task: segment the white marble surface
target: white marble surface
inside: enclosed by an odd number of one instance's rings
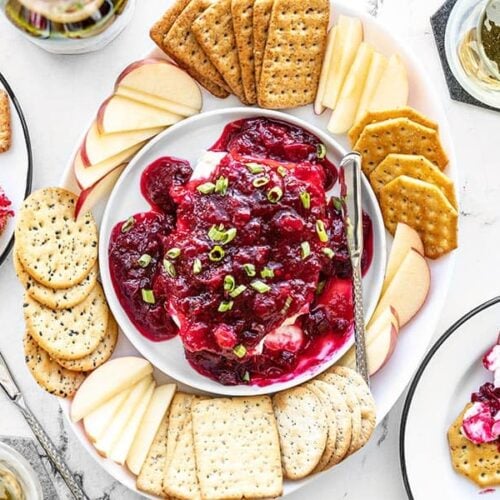
[[[500,172],[498,158],[499,114],[451,101],[449,97],[431,33],[429,17],[440,6],[441,0],[385,0],[378,16],[408,43],[425,64],[446,106],[457,151],[460,170],[461,217],[460,246],[454,277],[436,336],[466,311],[500,292],[500,210],[499,206]],[[107,48],[98,53],[81,56],[52,56],[33,46],[8,25],[4,18],[0,18],[0,70],[9,79],[24,109],[32,138],[34,158],[34,188],[56,184],[70,154],[84,127],[95,112],[97,104],[110,93],[113,79],[127,63],[141,56],[150,45],[147,34],[148,28],[167,4],[166,0],[139,0],[132,24]],[[56,401],[38,389],[24,366],[21,342],[23,323],[21,308],[22,290],[16,282],[10,259],[0,269],[0,349],[13,365],[28,402],[66,458],[71,468],[82,478],[85,489],[92,499],[128,500],[139,497],[115,482],[93,462],[66,427]],[[333,473],[325,475],[290,497],[294,500],[310,498],[325,499],[405,499],[400,473],[398,449],[399,425],[403,398],[401,398],[364,450]],[[28,429],[15,409],[0,394],[0,435],[30,435]],[[70,498],[62,482],[56,479],[61,498]]]

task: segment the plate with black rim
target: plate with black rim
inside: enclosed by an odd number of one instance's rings
[[[482,358],[491,346],[496,344],[500,326],[500,296],[488,301],[471,310],[451,326],[436,342],[425,357],[410,387],[404,406],[400,431],[400,460],[404,484],[409,498],[430,500],[446,498],[465,499],[489,490],[483,490],[453,469],[447,441],[447,432],[449,427],[470,400],[471,393],[477,391],[482,384],[492,381],[492,374],[483,367]]]

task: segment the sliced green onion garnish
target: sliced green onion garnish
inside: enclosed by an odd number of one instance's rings
[[[224,225],[220,223],[219,227],[213,225],[208,232],[209,238],[213,241],[221,242],[223,245],[228,243],[232,241],[236,237],[237,233],[236,228],[231,228],[227,230],[224,230]]]
[[[216,262],[222,260],[225,254],[223,248],[217,245],[213,247],[209,253],[209,259],[212,261]]]
[[[292,297],[287,297],[284,305],[281,311],[282,313],[286,313],[290,307],[292,303],[293,300]]]
[[[277,167],[277,171],[282,177],[286,177],[286,176],[288,172],[286,168],[280,165],[280,166]]]
[[[301,243],[301,257],[303,260],[307,258],[310,254],[311,253],[310,248],[309,242],[306,241]]]
[[[140,267],[145,268],[149,265],[152,259],[151,255],[147,254],[143,254],[137,261]]]
[[[321,242],[325,243],[328,242],[328,235],[325,228],[324,222],[320,219],[319,218],[316,222],[316,231]]]
[[[306,191],[302,191],[300,194],[300,198],[304,208],[307,209],[311,208],[310,207],[310,194]]]
[[[321,143],[320,142],[317,146],[317,158],[321,160],[325,158],[326,156],[327,151],[325,145]]]
[[[240,344],[235,347],[234,346],[233,352],[238,358],[242,358],[246,355],[247,351],[246,347],[242,344]]]
[[[169,249],[166,253],[167,256],[172,259],[175,259],[180,256],[181,252],[182,251],[178,248],[174,248],[176,247]]]
[[[283,194],[283,193],[282,189],[276,186],[269,190],[267,196],[268,200],[272,203],[276,203],[282,198]]]
[[[268,184],[270,180],[269,177],[265,176],[262,176],[255,179],[254,179],[252,183],[254,187],[261,187]]]
[[[246,290],[247,287],[244,285],[239,285],[233,290],[228,294],[233,298],[235,298],[237,297]]]
[[[245,371],[245,372],[242,379],[243,381],[248,382],[250,381],[250,373],[247,371]]]
[[[223,239],[224,235],[224,231],[218,229],[216,225],[212,225],[212,226],[208,232],[208,234],[209,238],[213,241],[220,241]],[[222,228],[223,230],[223,225]]]
[[[271,290],[271,287],[265,283],[259,280],[255,280],[250,284],[253,289],[260,293],[265,293]]]
[[[233,301],[223,301],[219,304],[218,311],[221,312],[226,312],[231,310],[233,306]]]
[[[316,294],[319,295],[322,293],[325,287],[326,283],[324,280],[319,282],[316,290]]]
[[[274,276],[274,272],[271,268],[265,267],[260,271],[261,278],[273,278]]]
[[[129,217],[122,225],[121,230],[122,233],[126,233],[134,226],[135,222],[135,218],[132,216],[133,217]]]
[[[217,180],[215,186],[215,192],[224,195],[226,194],[229,183],[228,179],[224,176],[220,176]]]
[[[328,258],[332,259],[334,257],[335,253],[331,248],[325,247],[327,248],[323,248],[323,252]]]
[[[232,241],[236,237],[237,233],[237,229],[235,228],[231,228],[224,232],[224,235],[221,241],[223,245],[228,243]]]
[[[193,262],[193,272],[195,275],[199,274],[202,270],[202,264],[200,259],[199,258],[195,258]]]
[[[155,304],[155,297],[152,289],[142,289],[141,292],[143,301],[146,303],[151,304]]]
[[[243,265],[243,268],[248,276],[250,277],[254,277],[256,274],[255,266],[254,265],[250,263],[247,263]]]
[[[203,194],[211,194],[215,191],[216,185],[211,182],[206,182],[206,183],[199,185],[197,188],[198,191]]]
[[[175,278],[177,274],[174,265],[169,260],[165,259],[163,261],[163,265],[166,272],[170,277]]]
[[[255,174],[261,173],[265,170],[263,166],[257,163],[247,163],[245,165],[249,171],[250,173]]]
[[[226,275],[224,279],[224,290],[228,292],[230,292],[235,289],[236,283],[234,277],[230,275]]]
[[[333,197],[332,200],[334,206],[336,210],[341,211],[343,207],[342,199],[337,197]]]

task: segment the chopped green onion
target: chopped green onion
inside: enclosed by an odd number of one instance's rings
[[[332,259],[334,257],[335,253],[331,248],[325,247],[327,248],[323,248],[323,252],[328,258]]]
[[[266,293],[271,290],[271,287],[265,283],[259,280],[255,280],[250,284],[253,289],[260,293]]]
[[[257,163],[247,163],[245,165],[249,171],[250,173],[255,174],[261,173],[265,170],[263,166]]]
[[[151,304],[155,304],[155,299],[153,290],[149,289],[142,289],[141,292],[143,301],[146,303]]]
[[[212,225],[212,226],[208,232],[208,234],[209,238],[213,241],[221,241],[223,238],[225,233],[221,230],[218,229],[216,225]],[[222,224],[222,230],[224,226]]]
[[[228,294],[233,298],[235,298],[237,297],[246,290],[247,287],[244,285],[239,285],[233,290]]]
[[[236,228],[231,228],[227,230],[223,230],[225,225],[220,224],[218,229],[216,225],[212,226],[208,232],[209,238],[213,241],[221,242],[222,245],[226,244],[232,241],[236,237],[237,233]]]
[[[328,242],[329,238],[325,228],[324,222],[320,219],[319,218],[316,222],[316,231],[321,242],[325,243]]]
[[[270,180],[269,177],[265,176],[262,176],[255,179],[254,179],[252,183],[254,187],[261,187],[268,184]]]
[[[240,344],[235,347],[234,346],[233,352],[238,358],[242,358],[246,355],[247,351],[246,347],[242,344]]]
[[[206,183],[199,185],[197,188],[198,191],[203,194],[211,194],[215,191],[216,185],[211,182],[206,182]]]
[[[286,168],[280,165],[280,166],[277,167],[277,171],[282,177],[286,177],[286,176],[288,172]]]
[[[287,297],[285,301],[285,303],[281,311],[282,313],[286,313],[290,307],[292,303],[293,300],[292,297]]]
[[[256,274],[255,266],[254,265],[250,263],[247,263],[243,265],[243,268],[248,276],[250,277],[254,277]]]
[[[247,371],[245,371],[245,372],[242,379],[243,381],[248,382],[250,381],[250,373]]]
[[[229,292],[233,291],[236,285],[236,283],[234,277],[230,275],[226,275],[224,279],[224,289],[225,291]]]
[[[163,261],[163,265],[166,272],[170,277],[175,278],[177,274],[174,266],[169,260],[165,259]]]
[[[228,179],[224,176],[220,176],[217,180],[215,186],[215,192],[224,195],[226,194],[229,183]]]
[[[274,272],[271,268],[265,267],[261,270],[260,274],[262,278],[273,278],[274,276]]]
[[[325,287],[326,283],[324,280],[319,282],[316,290],[316,294],[319,295],[322,293]]]
[[[151,255],[147,254],[143,254],[137,261],[140,267],[145,268],[149,265],[152,259]]]
[[[226,231],[225,232],[223,237],[222,240],[221,239],[223,245],[224,245],[232,241],[236,237],[237,233],[237,229],[235,228],[231,228]]]
[[[269,190],[267,196],[268,200],[272,203],[276,203],[282,198],[283,194],[283,193],[282,189],[276,186]]]
[[[226,312],[231,310],[233,306],[233,301],[223,301],[219,304],[218,311],[219,312]]]
[[[135,218],[132,216],[133,217],[129,217],[122,225],[121,230],[122,233],[126,233],[134,226],[135,222]]]
[[[320,142],[317,146],[317,158],[321,160],[325,158],[326,156],[327,151],[325,145],[321,143]]]
[[[178,248],[174,248],[176,247],[169,249],[166,253],[167,256],[172,259],[175,259],[180,256],[181,252],[182,251]]]
[[[202,270],[202,264],[200,259],[199,258],[195,258],[193,262],[193,272],[195,275],[199,274]]]
[[[225,254],[225,253],[222,247],[215,245],[209,253],[209,259],[212,261],[216,262],[222,260]]]
[[[306,241],[301,243],[301,257],[303,260],[307,258],[310,254],[311,253],[310,248],[309,242]]]
[[[334,206],[336,210],[340,211],[343,209],[343,205],[342,198],[334,197],[333,196],[332,201]]]
[[[300,194],[300,198],[303,205],[305,209],[309,209],[310,207],[310,194],[306,191],[302,191]]]

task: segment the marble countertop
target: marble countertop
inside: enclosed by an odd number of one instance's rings
[[[381,4],[378,16],[407,43],[424,63],[445,105],[456,147],[461,181],[458,187],[461,198],[460,246],[454,276],[438,329],[434,332],[437,337],[466,311],[500,292],[500,211],[499,206],[500,172],[497,153],[500,114],[450,100],[432,36],[428,17],[441,5],[441,0],[386,0]],[[98,104],[110,93],[113,79],[127,63],[142,56],[150,45],[146,30],[166,7],[167,0],[139,0],[132,22],[118,38],[101,52],[79,56],[54,56],[42,51],[23,38],[0,16],[0,70],[11,83],[24,109],[32,139],[34,159],[33,189],[57,183],[84,125],[90,122]],[[21,310],[22,290],[17,284],[10,257],[0,269],[0,325],[0,348],[11,364],[17,367],[16,374],[29,404],[65,457],[70,467],[81,480],[90,499],[130,500],[140,497],[118,484],[94,462],[67,428],[57,403],[37,387],[25,368],[20,339],[24,328]],[[295,500],[307,498],[328,499],[400,499],[405,497],[400,471],[398,441],[403,396],[384,420],[365,449],[332,473],[323,476],[288,498]],[[0,395],[0,435],[31,435],[19,413]],[[62,481],[56,475],[55,482],[61,498],[71,498]]]

